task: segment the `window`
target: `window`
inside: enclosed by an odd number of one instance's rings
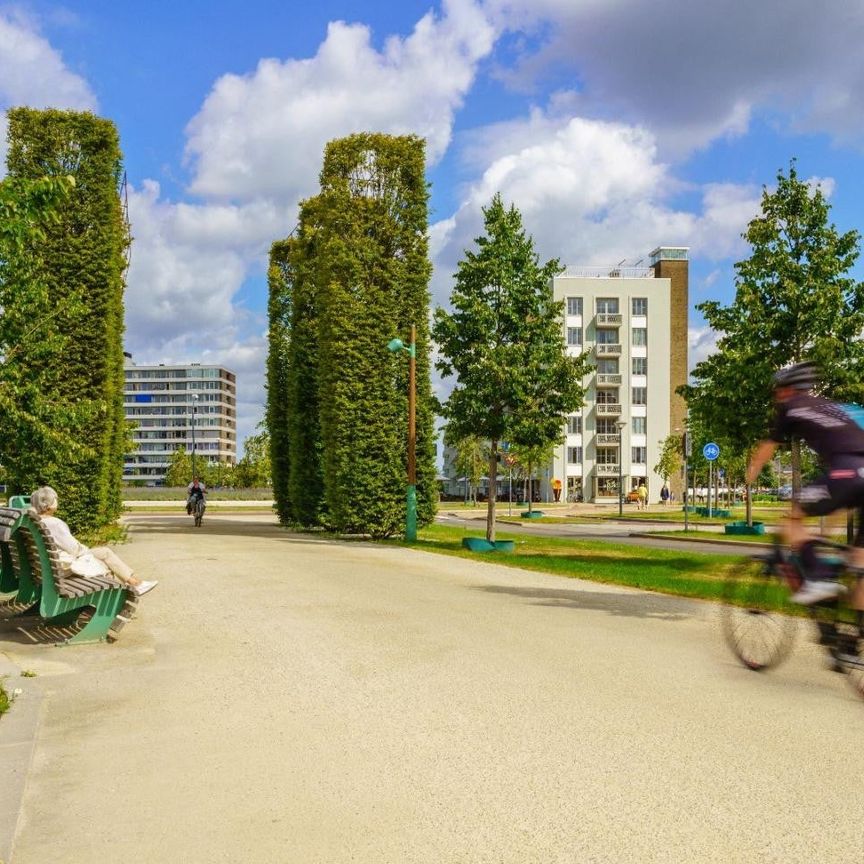
[[[580,297],[567,297],[567,314],[573,316],[581,316],[583,313],[583,299]]]
[[[596,340],[597,344],[618,344],[618,329],[602,329],[598,328],[596,331]]]
[[[635,316],[647,316],[647,311],[648,302],[647,298],[632,298],[632,314]]]
[[[632,430],[633,434],[647,434],[647,418],[643,417],[634,417],[632,420]]]
[[[617,389],[598,389],[596,396],[596,404],[618,404],[619,401]]]
[[[567,431],[571,434],[582,434],[582,417],[579,415],[570,415],[567,419]]]
[[[567,327],[567,346],[582,346],[583,342],[583,332],[581,327]]]
[[[597,434],[613,434],[617,435],[619,431],[617,425],[618,421],[614,418],[604,418],[602,417],[597,419]]]
[[[633,328],[632,333],[632,344],[635,346],[643,346],[647,345],[647,328]]]
[[[610,313],[614,314],[619,312],[619,302],[618,298],[597,298],[596,303],[597,308],[596,309],[597,313]]]
[[[612,496],[617,497],[618,493],[618,482],[617,478],[605,477],[601,477],[596,480],[597,497],[607,497]]]
[[[634,387],[632,390],[632,397],[631,401],[632,405],[647,405],[647,388],[643,387]]]
[[[632,463],[637,464],[646,464],[647,460],[647,448],[642,446],[632,447]]]
[[[572,446],[567,448],[568,464],[581,464],[582,462],[583,448],[580,446]]]
[[[597,372],[600,374],[617,374],[619,371],[619,362],[618,358],[598,358],[596,362]]]
[[[647,358],[632,358],[632,373],[635,375],[647,375]]]
[[[618,447],[613,447],[611,448],[597,448],[595,463],[599,465],[610,466],[608,465],[616,466],[618,463]]]

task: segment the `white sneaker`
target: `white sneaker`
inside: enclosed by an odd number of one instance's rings
[[[790,598],[792,602],[802,605],[810,605],[825,600],[834,598],[845,592],[846,588],[841,584],[836,582],[823,580],[817,581],[805,580],[802,584],[800,589],[794,594]]]
[[[154,580],[152,581],[143,581],[133,588],[134,593],[138,596],[142,596],[157,586],[159,581]]]

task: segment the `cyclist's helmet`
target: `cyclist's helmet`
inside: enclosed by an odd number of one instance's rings
[[[819,381],[816,367],[813,363],[804,362],[780,369],[773,375],[773,385],[775,389],[781,387],[791,387],[798,390],[811,390]]]

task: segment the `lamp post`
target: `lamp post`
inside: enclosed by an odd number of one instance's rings
[[[197,404],[199,398],[197,393],[193,393],[190,397],[192,402],[192,422],[191,426],[192,442],[191,464],[192,466],[192,477],[196,477],[195,462],[196,450],[195,427],[195,423]]]
[[[390,341],[387,346],[388,350],[394,353],[405,351],[409,356],[408,430],[408,455],[407,476],[408,482],[406,500],[406,518],[405,539],[409,542],[415,542],[417,538],[416,460],[415,452],[416,448],[416,382],[416,326],[412,323],[411,330],[410,344],[406,346],[401,339],[396,338]]]
[[[618,472],[618,486],[619,508],[619,517],[623,515],[623,438],[623,428],[627,425],[625,421],[617,421],[617,427],[619,431],[619,449]]]

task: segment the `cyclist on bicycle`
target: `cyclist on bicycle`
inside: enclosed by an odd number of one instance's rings
[[[188,515],[191,515],[193,505],[198,498],[204,500],[207,491],[205,485],[198,476],[194,476],[192,481],[187,488],[187,504],[186,509]]]
[[[846,589],[821,570],[816,551],[816,543],[803,525],[803,517],[828,515],[842,508],[858,508],[859,518],[850,567],[864,571],[864,431],[842,405],[816,395],[811,391],[819,383],[816,367],[811,363],[800,363],[777,371],[773,380],[776,411],[774,424],[770,437],[758,445],[748,468],[747,483],[752,485],[779,445],[792,437],[802,438],[819,457],[824,472],[809,485],[802,489],[797,500],[793,502],[784,525],[784,539],[799,557],[806,578],[801,587],[790,599],[806,606],[836,596]]]

